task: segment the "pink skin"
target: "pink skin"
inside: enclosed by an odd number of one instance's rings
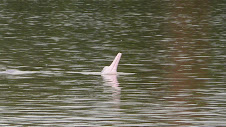
[[[118,53],[114,60],[111,64],[110,66],[105,66],[102,71],[101,74],[108,75],[116,75],[117,73],[117,68],[121,57],[122,53]]]

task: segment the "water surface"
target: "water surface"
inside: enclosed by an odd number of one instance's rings
[[[13,1],[0,1],[0,112],[0,126],[98,126],[184,126],[226,126],[226,92],[226,75],[225,62],[226,54],[225,49],[226,43],[225,15],[225,2],[221,1],[191,0],[180,1],[172,0],[138,0],[82,1],[78,0],[52,1],[33,0],[25,1],[13,0]],[[108,66],[119,51],[123,54],[118,68],[119,74],[110,76],[101,76],[100,72],[104,66]]]

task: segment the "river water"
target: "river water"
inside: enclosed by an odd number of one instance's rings
[[[20,0],[1,0],[0,5],[0,126],[48,126],[61,127],[88,126],[92,127],[107,126],[179,126],[220,127],[226,125],[226,48],[225,8],[226,4],[223,0],[214,1],[198,0],[186,0],[182,1],[172,0],[96,0],[92,1],[86,0],[68,0],[62,1],[54,0],[30,0],[26,1]],[[111,75],[101,76],[100,73],[103,67],[109,65],[119,51],[123,54],[118,69],[118,75]]]

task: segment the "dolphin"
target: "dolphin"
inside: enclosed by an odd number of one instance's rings
[[[112,62],[110,66],[105,66],[101,72],[102,75],[116,75],[117,73],[117,68],[121,57],[122,53],[118,53],[113,62]]]

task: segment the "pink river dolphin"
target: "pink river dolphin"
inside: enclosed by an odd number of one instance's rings
[[[105,66],[101,72],[102,75],[116,75],[117,73],[117,69],[120,59],[122,55],[122,53],[118,53],[114,60],[111,64],[110,66]]]

